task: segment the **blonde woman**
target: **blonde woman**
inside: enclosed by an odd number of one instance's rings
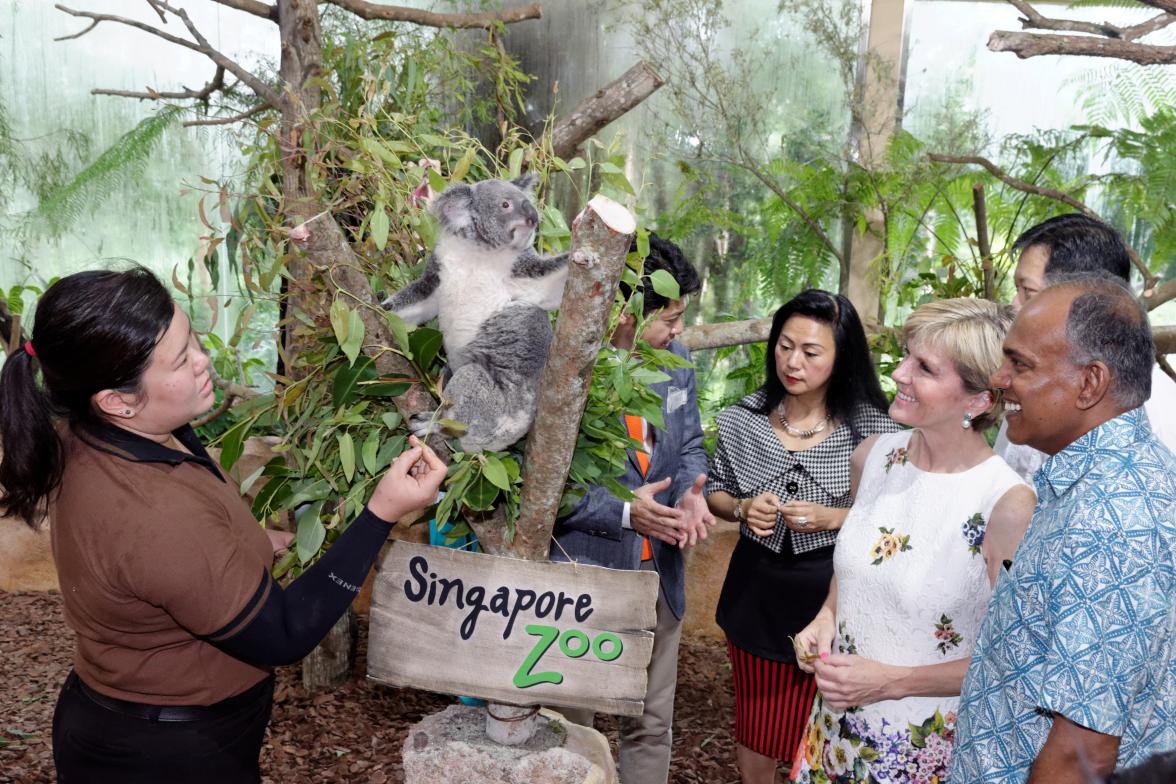
[[[1035,500],[1033,491],[991,449],[983,433],[1000,417],[1001,403],[988,378],[1002,363],[1001,345],[1012,320],[1011,308],[982,300],[956,299],[927,303],[912,313],[904,327],[906,355],[892,375],[898,390],[889,412],[892,419],[913,429],[866,439],[850,459],[855,501],[840,532],[829,593],[815,619],[795,637],[800,666],[815,673],[818,691],[793,772],[794,782],[946,782],[959,692],[996,574],[1014,552],[1028,524]]]

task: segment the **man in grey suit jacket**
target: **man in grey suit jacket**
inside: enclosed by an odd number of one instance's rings
[[[707,467],[693,369],[666,369],[670,379],[652,387],[661,396],[665,430],[656,430],[646,424],[633,436],[647,445],[645,456],[630,451],[627,471],[620,481],[634,491],[634,501],[624,503],[602,487],[591,487],[572,513],[556,522],[551,560],[568,560],[626,570],[656,569],[660,585],[654,643],[643,716],[621,719],[620,778],[622,784],[661,784],[667,780],[671,753],[672,714],[682,616],[685,608],[683,548],[699,541],[714,522],[702,493]],[[650,234],[650,254],[645,261],[643,285],[644,313],[649,318],[640,337],[654,347],[688,357],[685,347],[674,340],[680,333],[688,296],[701,288],[698,274],[674,244]],[[660,268],[670,273],[679,285],[679,299],[670,300],[655,293],[647,277]],[[611,343],[619,349],[632,349],[637,337],[634,314],[623,315]],[[593,717],[589,711],[563,710],[570,720],[591,726]]]

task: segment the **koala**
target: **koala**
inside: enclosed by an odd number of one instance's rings
[[[538,176],[532,173],[512,181],[494,180],[451,185],[431,202],[430,209],[440,223],[440,235],[420,277],[381,303],[385,309],[395,312],[411,326],[438,318],[450,370],[440,416],[466,424],[468,429],[459,440],[463,451],[502,450],[526,434],[534,418],[540,377],[553,336],[547,312],[559,306],[567,273],[567,254],[542,257],[532,247],[539,216],[531,197]],[[409,429],[419,436],[426,435],[433,413],[420,413],[409,419]]]

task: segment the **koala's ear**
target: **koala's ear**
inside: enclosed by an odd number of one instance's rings
[[[511,180],[511,183],[529,195],[533,196],[535,188],[539,180],[539,175],[536,171],[531,171],[526,174]]]
[[[455,229],[460,228],[470,223],[473,198],[473,188],[468,184],[457,183],[450,186],[432,200],[429,206],[430,211],[438,218],[442,225]]]

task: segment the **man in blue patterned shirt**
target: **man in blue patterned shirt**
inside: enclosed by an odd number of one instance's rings
[[[1006,361],[990,381],[1004,392],[1011,441],[1028,444],[1051,455],[1035,476],[1039,506],[1014,560],[999,577],[963,687],[951,773],[951,784],[1100,782],[1117,767],[1135,765],[1155,753],[1176,747],[1176,659],[1173,654],[1176,604],[1176,457],[1154,437],[1142,404],[1148,398],[1154,349],[1145,311],[1122,284],[1100,277],[1061,282],[1033,298],[1023,309],[1004,343]]]

